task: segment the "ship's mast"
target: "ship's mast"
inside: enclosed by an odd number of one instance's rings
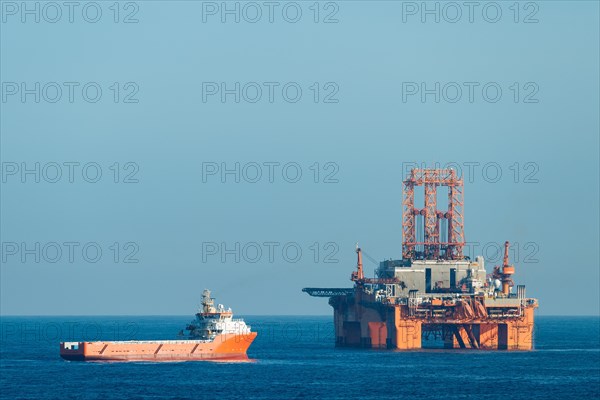
[[[206,289],[203,292],[202,307],[203,305],[203,313],[212,313],[216,312],[216,310],[214,306],[214,298],[211,297],[211,293],[210,290]]]

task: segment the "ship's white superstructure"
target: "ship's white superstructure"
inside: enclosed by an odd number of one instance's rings
[[[189,332],[190,338],[208,340],[214,339],[217,335],[224,334],[247,334],[251,332],[251,327],[246,324],[243,319],[234,319],[231,308],[226,309],[221,303],[216,308],[214,305],[214,300],[211,296],[211,292],[206,289],[203,293],[202,307],[195,317],[186,328]]]

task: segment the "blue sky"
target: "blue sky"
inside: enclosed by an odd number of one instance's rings
[[[463,6],[460,19],[448,3],[428,3],[435,14],[423,13],[421,2],[361,1],[276,3],[272,11],[260,3],[228,2],[232,15],[221,10],[222,2],[146,1],[120,4],[118,15],[110,2],[98,2],[101,13],[82,2],[73,10],[60,8],[61,17],[43,2],[29,15],[18,2],[2,2],[1,47],[1,250],[1,314],[192,314],[205,287],[211,288],[218,299],[243,314],[330,314],[328,303],[300,292],[304,286],[349,287],[356,242],[375,260],[401,257],[401,182],[407,165],[458,165],[465,176],[465,240],[490,254],[507,239],[515,244],[516,281],[540,301],[540,314],[599,314],[599,35],[597,1],[498,3],[500,12],[483,1],[472,12]]]

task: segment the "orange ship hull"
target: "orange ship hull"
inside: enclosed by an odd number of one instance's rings
[[[76,361],[189,361],[212,360],[216,361],[235,360],[248,360],[246,352],[256,336],[256,332],[245,334],[228,334],[218,335],[213,341],[193,340],[138,341],[74,342],[60,342],[60,355],[63,359]]]

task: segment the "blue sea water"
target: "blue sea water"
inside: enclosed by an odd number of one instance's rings
[[[59,340],[86,340],[171,339],[192,318],[154,316],[148,317],[1,317],[0,376],[0,398],[5,399],[264,399],[457,399],[600,399],[600,317],[537,317],[534,352],[521,352],[429,349],[411,352],[334,348],[332,317],[250,316],[245,318],[259,334],[247,353],[254,361],[243,363],[187,362],[167,363],[98,363],[68,362],[59,358]],[[435,348],[435,342],[425,343]]]

